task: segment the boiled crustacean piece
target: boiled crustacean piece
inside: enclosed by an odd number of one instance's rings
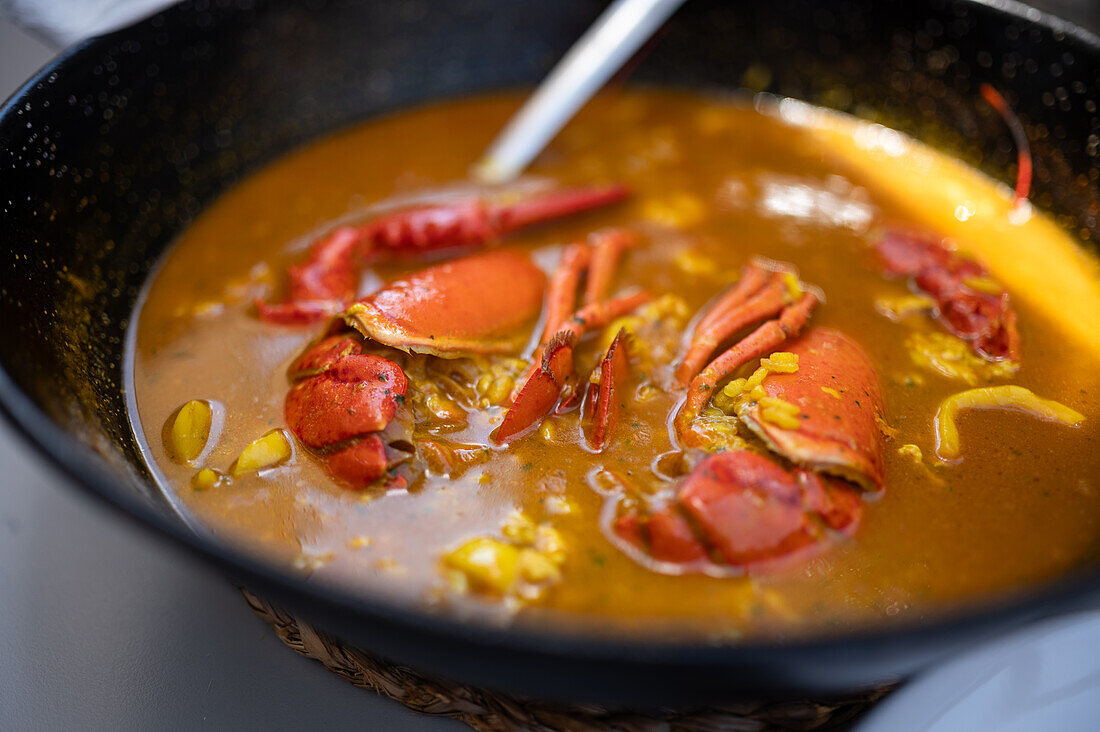
[[[388,427],[404,399],[409,383],[400,365],[382,356],[365,353],[362,339],[407,352],[424,352],[443,357],[518,351],[526,339],[527,329],[540,312],[545,276],[526,256],[508,251],[500,250],[476,254],[416,272],[358,301],[343,314],[343,321],[359,332],[344,328],[339,320],[291,366],[289,376],[294,383],[287,396],[284,411],[287,424],[303,445],[317,453],[333,476],[349,487],[363,488],[382,478],[390,465],[386,443],[380,435]]]
[[[819,295],[799,281],[794,266],[781,263],[765,263],[761,260],[747,265],[737,284],[717,300],[702,316],[694,329],[685,355],[677,371],[677,378],[688,387],[687,399],[674,420],[681,440],[690,446],[698,446],[701,438],[691,430],[691,424],[711,398],[717,385],[743,365],[774,350],[787,339],[795,336],[802,330],[820,299]],[[705,368],[701,367],[718,345],[748,327],[756,325],[765,321],[709,363]]]
[[[858,526],[863,507],[858,493],[849,485],[802,468],[786,470],[770,458],[748,451],[732,451],[709,456],[687,477],[672,502],[645,515],[630,512],[615,521],[614,532],[630,553],[643,552],[645,559],[656,560],[653,568],[673,574],[696,571],[720,574],[731,571],[754,570],[806,558],[825,549],[834,535],[852,535]]]
[[[761,397],[746,396],[737,409],[738,416],[769,448],[794,464],[841,477],[869,491],[880,491],[884,485],[883,398],[875,371],[866,354],[850,337],[836,330],[814,327],[786,346],[786,352],[797,356],[797,371],[769,373],[760,384]],[[790,421],[768,414],[770,405],[778,406],[780,416],[785,405],[789,405]]]
[[[861,490],[881,491],[884,480],[883,400],[877,377],[868,357],[850,337],[829,328],[811,328],[799,335],[819,299],[788,265],[759,266],[749,265],[740,283],[716,301],[698,322],[678,373],[681,380],[689,382],[687,398],[675,421],[679,438],[687,447],[708,448],[706,431],[695,429],[693,423],[714,396],[718,384],[755,358],[762,364],[751,376],[727,383],[721,391],[727,409],[764,443],[761,452],[742,449],[711,455],[699,463],[670,498],[641,504],[614,518],[611,529],[620,547],[660,571],[674,574],[695,571],[717,574],[761,570],[819,553],[839,537],[855,532],[862,514]],[[773,316],[700,370],[702,363],[718,345],[762,320]]]
[[[368,433],[380,431],[388,425],[397,409],[398,400],[404,397],[408,385],[403,369],[391,360],[370,354],[350,354],[337,359],[319,374],[301,380],[292,387],[286,398],[284,411],[288,424],[302,443],[311,448],[323,448]]]
[[[586,428],[586,438],[589,446],[596,451],[604,449],[610,440],[611,434],[618,421],[622,398],[621,393],[625,385],[629,367],[625,329],[620,329],[612,341],[605,356],[590,378],[584,406]]]
[[[545,284],[545,274],[526,256],[509,250],[497,250],[469,256],[424,269],[399,280],[351,305],[342,315],[344,320],[368,339],[408,352],[427,353],[442,357],[455,357],[460,355],[512,353],[519,351],[529,338],[522,326],[531,323],[540,310]]]
[[[387,214],[357,226],[340,226],[316,241],[303,262],[288,267],[288,292],[285,302],[275,304],[260,300],[255,303],[261,320],[284,324],[309,324],[339,313],[355,298],[360,268],[386,258],[413,257],[434,250],[484,245],[525,227],[618,202],[629,194],[622,185],[606,185],[537,193],[517,201],[503,201],[482,196],[468,197],[446,203],[413,207]]]
[[[933,300],[935,318],[952,334],[968,342],[976,353],[988,360],[1018,363],[1020,359],[1020,345],[1015,313],[1006,290],[990,277],[985,268],[978,262],[964,257],[950,248],[940,238],[891,228],[876,242],[876,251],[887,274],[909,278],[912,285]]]
[[[546,322],[533,363],[513,395],[512,403],[490,438],[497,444],[509,443],[525,435],[558,404],[572,404],[578,395],[574,374],[574,349],[579,339],[588,332],[602,327],[649,301],[651,297],[647,292],[636,292],[609,298],[608,294],[618,260],[635,239],[629,231],[614,230],[596,234],[594,244],[577,243],[567,247],[547,289],[545,310],[547,314]],[[581,279],[587,272],[587,281],[580,309],[574,311]],[[602,431],[607,432],[611,426],[605,423]],[[615,415],[608,413],[607,420]]]
[[[323,339],[307,351],[291,368],[291,378],[296,380],[285,400],[284,417],[291,430],[304,445],[317,453],[331,474],[341,483],[357,489],[368,486],[384,475],[388,462],[384,444],[377,434],[388,426],[407,390],[407,380],[402,369],[394,362],[379,356],[361,353],[361,344],[344,334],[334,334]]]

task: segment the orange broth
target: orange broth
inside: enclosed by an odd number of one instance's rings
[[[498,245],[531,254],[549,273],[563,245],[611,225],[636,230],[643,243],[625,255],[614,288],[639,287],[678,299],[685,321],[732,282],[754,254],[791,263],[827,296],[811,322],[843,330],[857,340],[875,365],[884,391],[886,419],[896,433],[887,443],[886,490],[865,500],[863,521],[855,535],[807,562],[750,577],[664,576],[631,559],[610,543],[599,519],[607,499],[595,474],[603,467],[627,477],[643,492],[669,488],[651,469],[656,457],[676,449],[667,420],[684,393],[664,390],[630,402],[610,447],[599,455],[585,449],[577,411],[550,417],[533,434],[449,474],[421,470],[407,490],[349,490],[336,484],[299,443],[290,462],[201,491],[190,486],[198,465],[172,462],[161,439],[176,410],[190,399],[214,400],[224,408],[224,427],[201,464],[225,472],[248,443],[270,430],[283,427],[288,366],[325,327],[281,327],[258,321],[250,302],[254,296],[280,297],[284,270],[318,232],[371,203],[460,180],[521,100],[511,93],[445,102],[370,121],[313,143],[252,175],[220,198],[179,238],[150,285],[137,324],[133,377],[140,434],[165,489],[192,515],[227,540],[244,544],[312,577],[465,616],[532,621],[549,619],[616,632],[665,631],[719,637],[795,633],[910,616],[1051,578],[1095,557],[1100,533],[1098,347],[1073,321],[1096,317],[1092,310],[1058,318],[1045,291],[1064,289],[1065,273],[997,261],[1005,239],[1017,237],[1062,263],[1085,309],[1097,291],[1094,262],[1035,212],[1024,223],[1005,224],[1011,205],[1004,187],[897,134],[888,140],[902,153],[866,142],[879,129],[800,106],[797,117],[680,92],[648,91],[601,97],[587,107],[539,159],[529,174],[562,186],[620,181],[634,192],[627,202],[512,235]],[[912,333],[941,331],[933,319],[919,314],[894,322],[875,311],[875,301],[909,295],[905,281],[881,276],[869,248],[886,223],[941,232],[983,261],[1008,289],[1018,314],[1023,356],[1018,375],[992,382],[1019,384],[1087,415],[1078,429],[1001,411],[965,411],[960,420],[964,455],[956,465],[937,462],[932,421],[941,400],[970,386],[917,365],[905,343]],[[440,558],[473,537],[497,537],[515,513],[556,531],[563,545],[559,580],[525,596],[479,592],[462,583]],[[415,429],[442,442],[484,447],[502,408],[494,405],[468,409],[464,426],[447,425],[430,415]],[[637,341],[666,378],[676,364],[682,327],[669,337]],[[364,275],[364,292],[425,265],[421,261],[381,264]],[[608,336],[600,332],[578,347],[576,362],[582,376],[595,364]],[[421,365],[409,389],[425,388],[436,367]],[[966,223],[953,213],[959,205],[976,208]],[[921,459],[898,449],[916,444]],[[466,377],[486,365],[463,366]]]

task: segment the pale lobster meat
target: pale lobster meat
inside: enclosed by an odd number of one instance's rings
[[[707,448],[706,432],[696,430],[694,423],[722,380],[753,360],[767,356],[782,345],[795,368],[762,374],[742,397],[735,411],[743,424],[762,441],[768,452],[737,450],[708,456],[689,474],[670,500],[632,509],[615,520],[612,529],[625,551],[653,560],[653,568],[667,573],[757,571],[820,553],[841,536],[855,532],[862,514],[860,490],[881,491],[884,479],[883,401],[875,370],[859,345],[839,331],[819,327],[801,333],[820,297],[800,283],[792,267],[782,265],[770,270],[752,263],[734,288],[718,299],[698,321],[677,374],[688,385],[687,398],[673,422],[684,445]],[[703,368],[702,363],[723,342],[752,325],[757,327]]]
[[[969,342],[975,352],[990,361],[1005,360],[1018,363],[1020,357],[1020,342],[1016,322],[1016,315],[1007,292],[990,278],[981,263],[963,257],[947,247],[941,239],[929,235],[890,229],[877,241],[876,250],[885,271],[890,275],[908,277],[914,287],[931,298],[934,304],[934,316],[952,334]]]
[[[417,206],[390,213],[356,226],[339,226],[312,244],[304,261],[287,268],[287,298],[281,304],[256,300],[257,313],[262,320],[274,323],[297,325],[314,323],[341,312],[355,299],[361,268],[387,258],[419,256],[431,251],[484,245],[524,228],[621,201],[630,193],[622,184],[550,191],[532,195],[517,201],[502,201],[476,196],[441,204]]]

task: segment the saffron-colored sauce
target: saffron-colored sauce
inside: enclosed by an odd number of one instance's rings
[[[610,498],[600,471],[611,471],[644,493],[676,488],[655,466],[660,456],[678,449],[668,421],[684,392],[663,388],[630,398],[610,446],[598,455],[585,447],[578,410],[550,417],[532,434],[502,449],[487,440],[503,409],[499,404],[470,408],[457,424],[432,414],[412,426],[412,438],[486,449],[461,470],[419,465],[406,489],[353,491],[338,485],[300,443],[289,461],[200,491],[191,480],[201,466],[227,472],[246,445],[272,429],[283,429],[288,366],[326,326],[286,327],[258,321],[251,300],[281,297],[284,270],[319,232],[375,203],[459,182],[522,98],[508,94],[445,102],[373,120],[310,144],[254,174],[226,193],[184,231],[150,284],[137,321],[132,373],[138,433],[155,473],[181,510],[214,532],[311,578],[447,613],[504,622],[559,622],[600,632],[722,637],[792,634],[914,618],[1047,580],[1095,558],[1100,548],[1100,345],[1095,340],[1100,286],[1094,261],[1036,211],[1014,211],[1008,188],[891,131],[798,106],[760,110],[681,92],[647,91],[600,97],[571,122],[529,171],[532,177],[563,186],[622,181],[634,194],[621,204],[518,233],[500,242],[552,272],[563,245],[609,226],[633,229],[641,242],[622,259],[612,289],[644,287],[671,308],[655,318],[675,327],[636,341],[657,385],[671,383],[684,327],[756,255],[791,263],[826,296],[811,322],[846,332],[865,350],[879,375],[888,425],[885,491],[864,498],[863,520],[855,534],[807,561],[750,576],[666,575],[618,550],[600,519]],[[943,332],[933,319],[920,313],[892,321],[875,304],[911,294],[904,280],[884,278],[870,251],[886,225],[936,232],[981,261],[1009,292],[1018,317],[1022,356],[1018,374],[985,382],[1019,384],[1086,415],[1079,427],[1069,427],[1006,411],[964,411],[959,422],[963,459],[949,464],[936,458],[933,418],[942,399],[972,386],[918,364],[907,345],[913,334]],[[561,543],[556,580],[519,593],[477,591],[443,557],[477,536],[501,539],[516,516],[554,531]],[[225,416],[200,464],[173,462],[162,440],[177,409],[193,398],[217,403]],[[423,394],[435,375],[446,373],[471,388],[487,361],[451,367],[394,355],[410,372],[410,392]],[[405,260],[377,265],[364,274],[361,295],[426,264]],[[608,338],[600,331],[581,343],[575,361],[582,377],[597,363]]]

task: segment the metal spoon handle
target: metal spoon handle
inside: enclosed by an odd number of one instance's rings
[[[502,183],[519,175],[566,123],[663,24],[685,0],[616,0],[572,47],[497,137],[473,169],[474,178],[487,183]]]

